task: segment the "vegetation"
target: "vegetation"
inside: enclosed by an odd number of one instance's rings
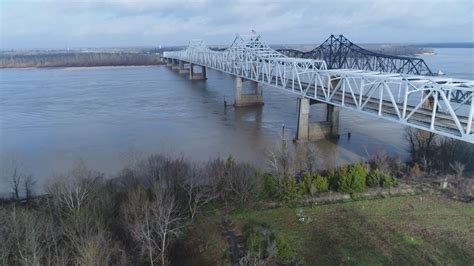
[[[363,265],[419,265],[427,264],[450,265],[470,265],[474,257],[474,245],[473,228],[474,208],[472,204],[453,201],[443,197],[423,195],[419,196],[396,197],[376,200],[365,200],[327,205],[304,207],[285,207],[274,209],[236,211],[230,215],[236,224],[243,227],[250,223],[264,224],[272,230],[273,234],[284,236],[287,244],[296,252],[297,261],[304,265],[338,265],[342,264]],[[300,211],[306,222],[301,222]]]
[[[474,209],[467,203],[456,202],[443,197],[426,195],[365,201],[357,196],[365,191],[382,191],[414,176],[427,176],[426,167],[437,163],[406,165],[381,153],[374,155],[369,162],[343,166],[336,169],[320,171],[314,168],[314,151],[306,149],[289,152],[284,142],[279,150],[270,153],[269,160],[272,169],[264,174],[249,164],[237,162],[232,158],[211,160],[198,164],[181,157],[154,155],[141,159],[122,170],[115,178],[106,179],[103,174],[89,169],[82,163],[69,172],[55,176],[50,180],[45,196],[33,197],[34,179],[15,162],[3,175],[11,182],[12,198],[0,204],[0,264],[57,265],[85,264],[116,265],[139,264],[149,265],[186,264],[226,264],[230,261],[228,247],[238,251],[240,264],[293,263],[340,264],[352,263],[359,264],[463,264],[473,260],[472,223]],[[358,201],[328,206],[294,207],[311,201],[303,201],[335,194],[355,196]],[[453,172],[460,181],[471,168],[458,160],[452,162],[447,170]],[[282,207],[270,209],[268,204]],[[237,244],[241,236],[243,245]]]
[[[162,64],[159,56],[141,53],[119,52],[50,52],[52,53],[12,54],[0,54],[0,68],[15,68],[38,67],[81,67],[104,66],[122,66],[145,65],[155,65]]]
[[[465,171],[468,172],[474,173],[474,145],[469,145],[462,141],[445,138],[432,133],[416,129],[407,129],[405,135],[408,142],[408,149],[411,155],[412,164],[416,164],[420,165],[425,169],[429,169],[433,171],[438,171],[446,173],[454,171],[457,175]]]

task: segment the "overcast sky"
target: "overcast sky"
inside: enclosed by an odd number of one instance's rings
[[[472,0],[371,0],[316,0],[312,1],[236,0],[232,1],[202,0],[11,0],[0,0],[1,48],[6,49],[41,48],[147,46],[186,44],[189,39],[201,38],[210,44],[230,44],[237,33],[249,33],[253,30],[262,35],[266,43],[275,44],[320,43],[331,34],[343,34],[357,43],[456,42],[474,42],[474,5]]]

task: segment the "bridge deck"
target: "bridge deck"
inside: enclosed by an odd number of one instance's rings
[[[229,48],[223,51],[212,51],[201,41],[192,41],[186,50],[164,53],[164,57],[189,62],[193,64],[200,65],[291,92],[300,96],[337,106],[364,114],[390,120],[407,126],[421,129],[468,142],[474,143],[474,82],[435,77],[421,76],[358,70],[337,69],[327,70],[325,61],[288,57],[270,48],[260,40],[260,36],[254,35],[237,37]]]

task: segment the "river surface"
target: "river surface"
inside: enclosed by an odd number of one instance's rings
[[[150,67],[58,68],[50,69],[5,69],[0,71],[0,171],[5,173],[13,157],[21,165],[23,172],[33,174],[40,187],[45,184],[48,177],[69,170],[81,160],[91,168],[113,176],[134,156],[155,153],[168,153],[174,155],[184,155],[194,160],[205,160],[219,156],[231,155],[242,161],[250,162],[263,167],[267,165],[266,152],[279,145],[282,135],[282,125],[286,125],[284,137],[291,140],[295,135],[297,117],[296,96],[274,88],[264,87],[264,107],[235,109],[231,106],[224,107],[224,98],[230,105],[234,98],[234,81],[230,75],[208,70],[208,81],[192,81],[164,66]],[[347,111],[340,110],[340,140],[324,140],[308,144],[316,149],[321,167],[332,167],[338,164],[362,160],[376,151],[383,151],[403,158],[407,157],[401,125]],[[449,76],[474,80],[473,49],[436,49],[436,55],[423,56],[433,71],[441,70]],[[315,121],[322,120],[325,115],[324,109],[312,106],[310,120]],[[0,182],[0,195],[9,191],[8,181],[4,178]],[[352,137],[348,139],[347,132],[351,132]]]

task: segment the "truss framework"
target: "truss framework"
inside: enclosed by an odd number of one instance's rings
[[[175,59],[211,68],[294,93],[307,98],[341,107],[346,109],[400,123],[404,125],[425,130],[467,142],[474,143],[474,81],[460,81],[427,76],[408,75],[399,73],[388,73],[364,70],[342,69],[327,69],[326,61],[320,60],[288,57],[279,52],[272,49],[262,41],[260,35],[238,35],[230,47],[222,51],[210,50],[202,40],[191,40],[186,50],[168,52],[164,52],[163,58]],[[456,94],[465,96],[463,101],[453,102],[452,97]]]
[[[329,69],[359,69],[364,70],[397,73],[420,75],[434,75],[422,58],[397,56],[378,53],[367,50],[353,43],[342,35],[337,36],[331,35],[328,39],[319,46],[312,50],[307,52],[291,49],[280,49],[277,50],[290,57],[311,58],[325,60]]]

